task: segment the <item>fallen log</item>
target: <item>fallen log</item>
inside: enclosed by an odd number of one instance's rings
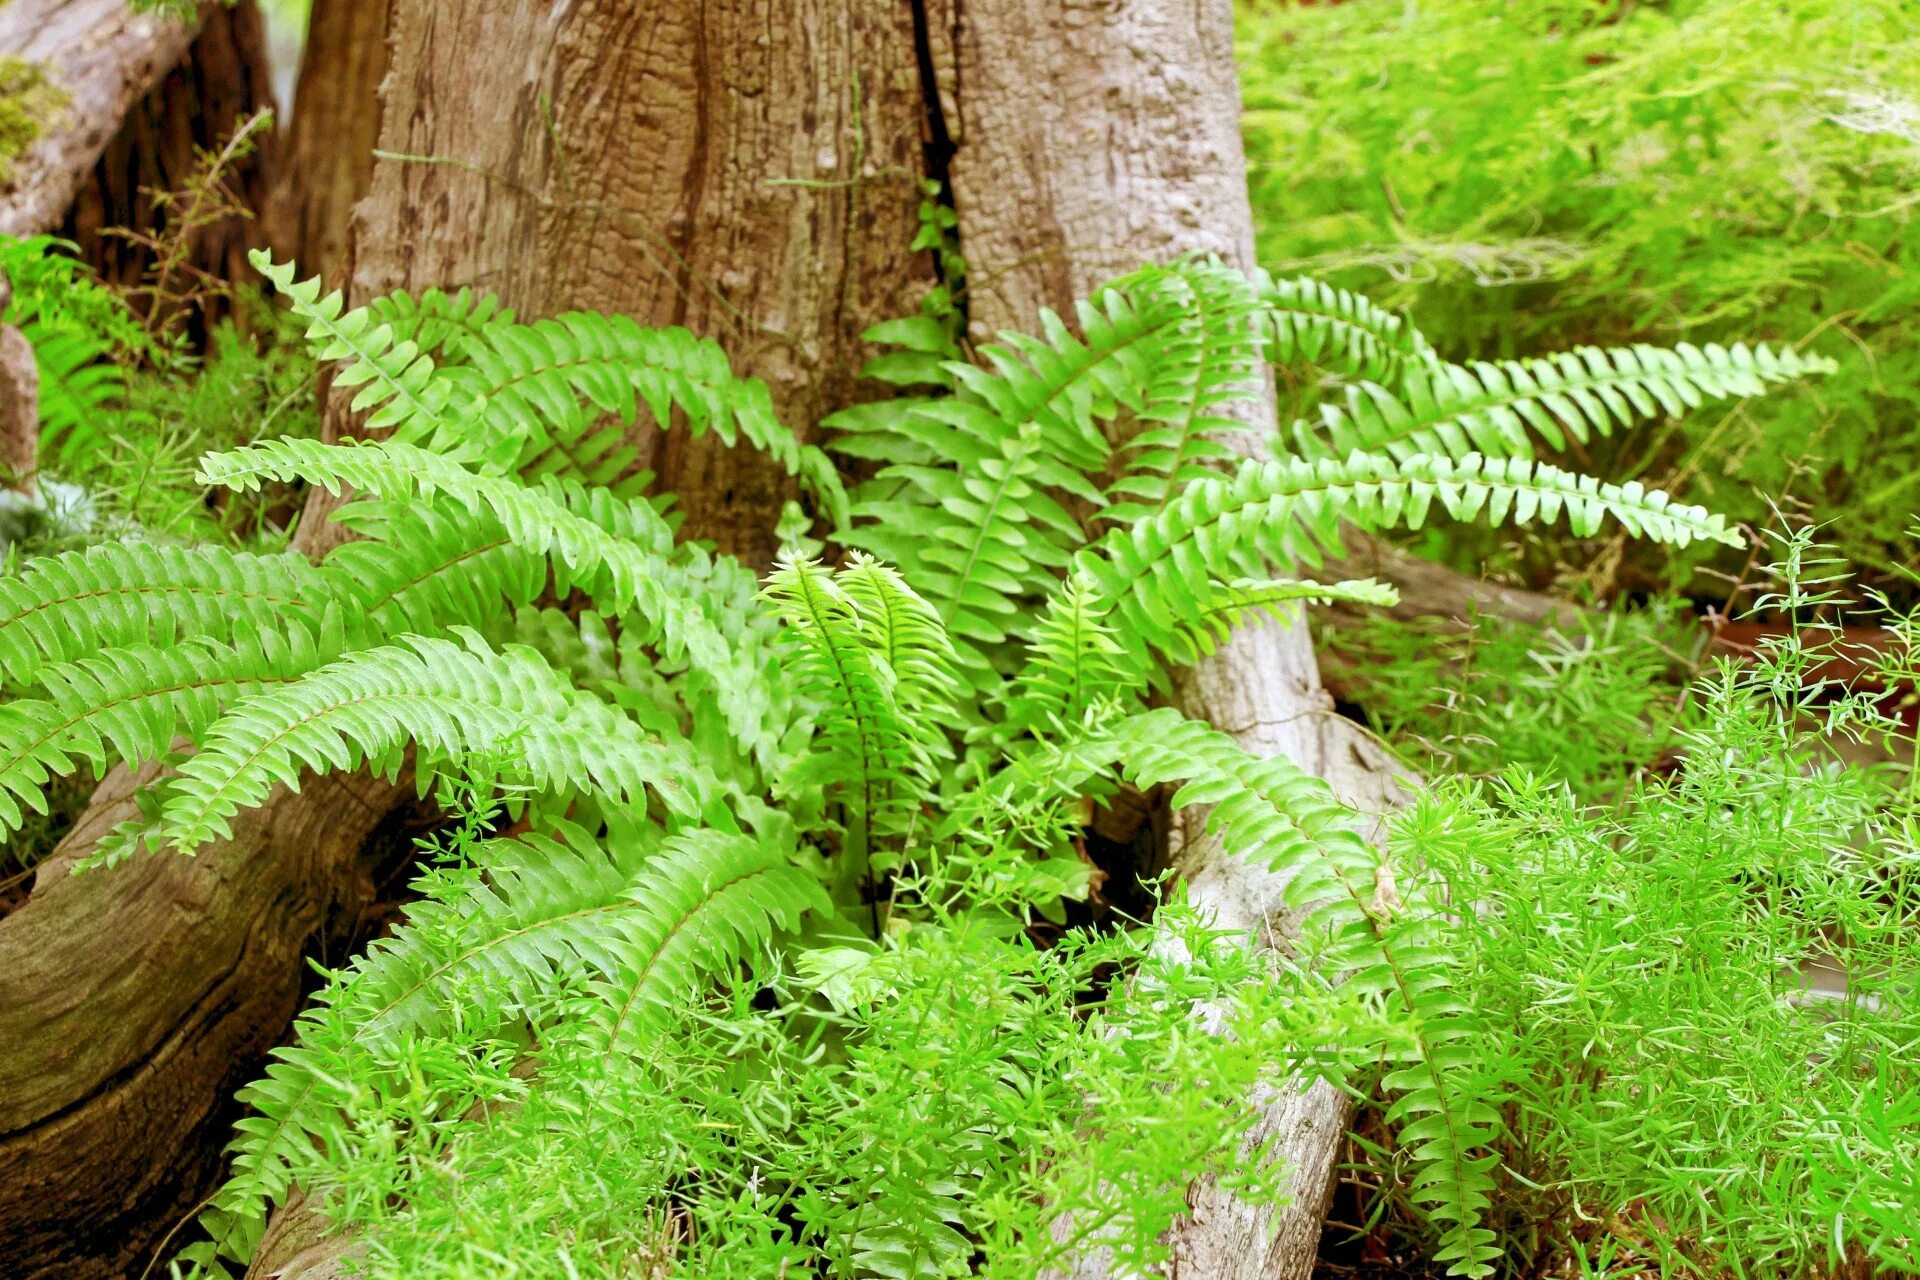
[[[63,101],[34,142],[11,162],[9,179],[0,184],[0,234],[23,237],[48,232],[61,224],[78,193],[130,111],[186,54],[200,23],[169,16],[134,13],[123,0],[11,0],[0,8],[0,54],[40,66]]]

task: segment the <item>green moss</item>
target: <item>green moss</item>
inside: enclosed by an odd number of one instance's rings
[[[46,125],[66,105],[66,95],[49,80],[42,66],[12,57],[0,57],[0,183],[11,179],[11,162],[38,139]]]

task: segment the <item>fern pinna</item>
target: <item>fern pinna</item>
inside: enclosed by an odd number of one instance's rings
[[[117,762],[164,761],[140,822],[102,847],[100,860],[221,839],[236,813],[321,771],[409,766],[423,791],[493,777],[474,803],[510,811],[521,835],[469,842],[429,870],[407,925],[336,976],[249,1102],[199,1265],[246,1256],[268,1206],[297,1181],[335,1189],[339,1213],[369,1212],[340,1172],[392,1137],[391,1109],[442,1098],[405,1127],[425,1154],[457,1140],[478,1054],[619,1071],[699,1020],[705,979],[872,970],[917,930],[982,920],[995,940],[1088,885],[1075,845],[1086,802],[1124,781],[1182,783],[1175,804],[1208,802],[1231,850],[1288,871],[1309,947],[1352,996],[1396,1011],[1389,1080],[1445,1260],[1460,1274],[1488,1273],[1491,1104],[1454,1070],[1472,1026],[1426,918],[1439,907],[1410,870],[1391,876],[1320,781],[1146,701],[1170,668],[1204,655],[1246,616],[1325,600],[1389,605],[1389,587],[1289,577],[1339,543],[1342,527],[1417,528],[1430,516],[1623,528],[1663,543],[1737,539],[1720,518],[1651,490],[1571,474],[1532,457],[1534,435],[1551,444],[1813,371],[1812,363],[1761,348],[1576,353],[1545,361],[1449,366],[1401,318],[1311,281],[1272,282],[1199,261],[1137,271],[1032,336],[1007,334],[966,362],[940,323],[897,322],[871,336],[907,344],[875,373],[920,392],[837,414],[833,448],[878,466],[847,495],[825,457],[779,425],[766,390],[693,335],[580,313],[527,324],[471,292],[386,297],[358,310],[260,260],[379,441],[266,440],[203,460],[208,485],[303,482],[357,495],[334,516],[359,535],[321,559],[126,542],[34,562],[0,594],[0,823],[17,827],[50,775]],[[678,538],[627,437],[644,407],[648,419],[762,449],[799,480],[841,551],[834,566],[791,546],[763,586],[742,565]],[[824,1227],[781,1244],[831,1274],[857,1274],[880,1255],[915,1275],[966,1269],[943,1206],[849,1247]],[[1312,363],[1351,384],[1345,403],[1260,445],[1246,425],[1268,363]],[[795,1023],[831,1047],[816,1011]]]

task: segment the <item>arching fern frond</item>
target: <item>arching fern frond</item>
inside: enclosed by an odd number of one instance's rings
[[[0,703],[0,832],[19,828],[23,815],[20,805],[45,813],[44,787],[49,777],[70,774],[84,761],[99,775],[110,762],[132,765],[164,757],[180,737],[196,737],[237,701],[274,685],[286,683],[338,656],[345,644],[336,616],[315,633],[295,621],[236,636],[230,645],[199,637],[162,648],[141,644],[121,646],[93,659],[49,665],[39,672],[46,696]]]
[[[1244,275],[1215,264],[1187,264],[1160,286],[1181,290],[1168,304],[1183,310],[1177,325],[1158,347],[1135,417],[1142,426],[1126,442],[1126,468],[1106,492],[1111,505],[1102,513],[1107,522],[1123,524],[1161,510],[1183,484],[1213,473],[1203,464],[1237,456],[1215,436],[1246,434],[1248,422],[1218,412],[1223,406],[1252,404],[1258,391],[1262,340],[1259,298]]]
[[[283,687],[246,699],[213,725],[200,752],[185,762],[168,786],[161,811],[163,836],[182,852],[229,833],[228,819],[240,809],[258,805],[275,782],[298,789],[302,769],[351,770],[366,762],[395,769],[402,748],[413,743],[428,760],[450,761],[477,752],[501,753],[518,763],[533,786],[563,794],[586,785],[626,806],[644,806],[650,791],[683,817],[712,811],[713,783],[689,751],[650,737],[603,702],[580,694],[530,650],[511,646],[495,653],[474,633],[461,631],[461,643],[428,637],[356,652]]]
[[[526,437],[517,469],[531,475],[558,473],[592,484],[614,484],[626,475],[637,452],[618,429],[599,425],[606,414],[631,427],[642,404],[663,432],[679,417],[695,437],[711,430],[731,446],[743,438],[810,486],[830,507],[837,504],[838,482],[818,451],[805,448],[777,418],[768,388],[761,381],[736,375],[723,348],[682,328],[646,328],[626,317],[575,311],[528,325],[493,326],[466,349],[466,367],[447,373],[461,397],[480,399],[492,435],[520,432]]]
[[[1609,517],[1635,535],[1681,546],[1704,539],[1737,545],[1740,539],[1719,517],[1634,483],[1615,486],[1527,460],[1417,456],[1398,464],[1382,456],[1355,454],[1343,461],[1290,459],[1248,464],[1235,473],[1193,483],[1160,515],[1111,532],[1081,553],[1075,564],[1113,606],[1116,630],[1139,662],[1150,652],[1181,653],[1185,619],[1197,602],[1192,583],[1264,577],[1271,569],[1317,562],[1324,548],[1337,545],[1341,519],[1369,529],[1419,527],[1436,504],[1454,519],[1548,523],[1564,515],[1576,536],[1589,536]]]
[[[517,608],[530,602],[549,584],[547,557],[516,542],[490,514],[461,510],[445,511],[426,501],[392,502],[370,499],[344,505],[333,517],[362,536],[334,548],[323,563],[323,573],[352,609],[361,631],[380,640],[405,633],[431,634],[453,625],[484,627],[506,607]]]
[[[697,829],[669,839],[647,863],[629,897],[640,909],[624,930],[618,971],[595,987],[603,1002],[595,1012],[595,1031],[609,1054],[645,1054],[663,1029],[665,1016],[694,991],[701,977],[737,963],[769,943],[776,930],[795,930],[806,911],[829,912],[831,906],[813,877],[791,863],[785,851],[772,841]]]
[[[430,288],[416,296],[405,290],[396,290],[369,300],[365,309],[376,325],[384,325],[391,330],[395,342],[412,342],[421,352],[435,354],[437,367],[443,368],[464,362],[468,345],[481,340],[495,328],[514,323],[514,311],[501,307],[495,295],[475,293],[471,288],[462,287],[452,294],[437,288]],[[291,264],[285,269],[291,274]]]
[[[1172,661],[1186,666],[1210,654],[1252,614],[1286,618],[1294,605],[1323,605],[1339,603],[1367,607],[1391,607],[1400,601],[1395,587],[1370,579],[1326,583],[1310,580],[1282,579],[1242,579],[1226,583],[1216,582],[1196,590],[1191,605],[1181,615],[1182,626],[1165,652]]]
[[[306,337],[317,361],[334,362],[333,386],[346,389],[359,388],[350,406],[356,413],[367,413],[366,426],[374,430],[392,429],[401,440],[437,439],[449,444],[460,440],[462,425],[473,420],[474,405],[452,403],[449,383],[434,377],[435,364],[418,343],[401,337],[373,308],[347,309],[342,291],[323,292],[320,278],[296,281],[294,264],[275,264],[265,250],[250,251],[249,262],[274,285],[296,315],[307,324]]]
[[[1789,348],[1681,344],[1672,350],[1644,345],[1611,349],[1584,347],[1552,357],[1458,365],[1429,361],[1408,366],[1394,391],[1370,382],[1348,389],[1344,405],[1324,404],[1320,423],[1296,422],[1286,445],[1303,457],[1343,457],[1354,451],[1386,453],[1400,460],[1426,454],[1532,457],[1532,434],[1557,448],[1660,413],[1678,415],[1711,400],[1764,394],[1773,385],[1833,369],[1831,360],[1803,357]]]
[[[1499,1253],[1493,1232],[1481,1225],[1491,1202],[1498,1114],[1462,1075],[1461,1047],[1475,1035],[1470,1007],[1453,993],[1452,961],[1429,917],[1404,918],[1380,856],[1354,831],[1358,816],[1339,803],[1325,783],[1282,756],[1254,757],[1228,736],[1165,708],[1123,720],[1107,732],[1112,751],[1137,786],[1180,781],[1173,805],[1211,804],[1207,828],[1218,832],[1228,852],[1264,861],[1284,879],[1283,901],[1298,914],[1298,935],[1324,974],[1350,970],[1345,985],[1391,1002],[1408,1021],[1414,1056],[1412,1063],[1389,1074],[1386,1085],[1402,1094],[1393,1106],[1396,1118],[1418,1117],[1400,1133],[1415,1162],[1414,1195],[1443,1231],[1438,1258],[1450,1264],[1451,1275],[1488,1276]]]
[[[1273,280],[1257,274],[1254,280],[1262,301],[1270,363],[1283,366],[1312,365],[1346,376],[1395,388],[1407,368],[1437,360],[1427,340],[1403,317],[1386,310],[1362,295],[1306,277]]]
[[[202,459],[201,481],[249,491],[269,480],[301,479],[336,492],[346,485],[387,500],[443,498],[491,518],[524,550],[550,556],[580,585],[603,596],[604,604],[617,613],[636,606],[653,613],[669,612],[652,573],[658,551],[671,544],[671,531],[645,502],[622,503],[621,517],[644,532],[642,541],[616,535],[575,508],[608,518],[604,505],[617,498],[551,479],[529,486],[511,478],[477,473],[438,453],[396,441],[327,443],[292,438],[262,442]]]
[[[295,554],[257,555],[211,546],[185,548],[145,542],[109,543],[29,561],[19,577],[0,580],[0,672],[9,688],[33,684],[45,664],[77,660],[130,644],[164,645],[192,637],[221,641],[279,626],[286,621],[313,621],[331,595],[328,584],[307,560]]]

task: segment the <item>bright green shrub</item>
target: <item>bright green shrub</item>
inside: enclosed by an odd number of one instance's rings
[[[1839,361],[1839,374],[1807,392],[1700,415],[1646,438],[1583,444],[1569,455],[1606,475],[1643,478],[1742,518],[1764,518],[1768,500],[1790,495],[1835,522],[1844,545],[1876,570],[1897,563],[1908,513],[1920,499],[1920,368],[1909,266],[1920,246],[1913,195],[1920,186],[1919,26],[1901,0],[1678,0],[1668,3],[1353,0],[1339,5],[1240,5],[1245,124],[1262,261],[1277,271],[1309,271],[1409,310],[1439,348],[1484,358],[1530,355],[1584,343],[1723,341],[1744,335]],[[1490,541],[1464,538],[1447,549],[1463,561],[1480,561]],[[1537,554],[1527,564],[1543,578],[1552,568]]]

